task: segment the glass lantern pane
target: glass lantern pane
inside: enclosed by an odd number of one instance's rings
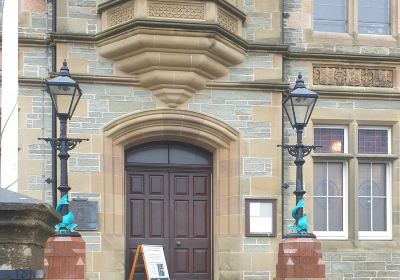
[[[71,116],[72,116],[75,110],[80,98],[80,94],[79,90],[76,89],[74,95],[73,94],[73,99],[71,103],[71,108],[69,113],[71,118]]]
[[[52,94],[57,95],[73,95],[75,89],[76,88],[72,86],[54,85],[49,85],[49,90],[50,90]]]
[[[293,107],[290,97],[289,100],[288,98],[284,104],[284,108],[291,124],[294,125],[295,121],[294,113],[293,111]]]
[[[305,97],[293,96],[292,99],[293,104],[295,112],[296,123],[299,124],[306,124],[309,118],[313,104],[314,104],[315,98],[311,97]]]
[[[71,96],[67,95],[58,95],[57,97],[56,95],[57,111],[60,114],[68,114],[69,112],[70,107],[71,103]]]

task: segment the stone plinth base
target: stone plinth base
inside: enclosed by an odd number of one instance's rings
[[[313,238],[287,238],[280,242],[279,246],[278,261],[276,268],[276,274],[275,280],[288,280],[293,279],[300,280],[300,279],[307,280],[305,279],[320,280],[325,279],[325,266],[322,260],[321,245],[317,239]]]
[[[57,236],[48,239],[45,248],[44,269],[45,279],[51,280],[52,279],[78,279],[85,280],[85,242],[80,236],[76,237],[64,236]]]

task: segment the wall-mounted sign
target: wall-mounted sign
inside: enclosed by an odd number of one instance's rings
[[[246,224],[245,222],[246,230],[246,236],[251,237],[272,237],[276,236],[276,199],[245,199],[245,206]]]
[[[144,264],[147,280],[170,280],[169,275],[163,248],[161,245],[146,245],[138,245],[132,266],[129,279],[132,280],[134,279],[134,273],[136,269],[138,262],[139,256],[142,256]]]
[[[79,231],[85,231],[98,230],[98,201],[90,201],[86,198],[73,198],[70,204],[69,208],[74,215],[75,223],[78,224],[77,229]]]

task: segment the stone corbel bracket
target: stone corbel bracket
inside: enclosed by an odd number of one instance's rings
[[[100,55],[113,61],[119,70],[137,76],[141,86],[150,89],[159,99],[170,107],[176,107],[188,100],[194,93],[206,87],[206,81],[215,79],[226,75],[229,67],[242,63],[244,60],[245,48],[236,42],[243,42],[239,35],[245,16],[235,8],[221,0],[207,1],[159,1],[135,0],[122,3],[101,9],[105,30],[97,35],[97,44]],[[222,2],[225,6],[221,7]]]

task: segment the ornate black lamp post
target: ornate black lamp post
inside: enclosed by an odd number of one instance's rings
[[[315,105],[318,98],[318,94],[306,88],[301,74],[299,74],[293,89],[283,101],[283,106],[286,113],[293,128],[296,128],[297,138],[297,145],[283,145],[282,147],[288,151],[290,155],[295,156],[296,174],[296,188],[294,192],[296,196],[296,207],[292,210],[292,215],[295,220],[295,225],[290,227],[294,234],[289,234],[288,237],[308,236],[313,236],[307,232],[307,226],[308,224],[307,219],[303,214],[304,201],[303,197],[305,193],[303,183],[303,165],[305,162],[304,157],[310,154],[317,146],[312,145],[310,146],[303,145],[302,141],[303,131],[307,125]]]
[[[60,186],[58,187],[61,196],[59,204],[57,206],[57,210],[63,217],[63,221],[56,226],[56,230],[61,234],[65,235],[76,234],[74,231],[76,224],[74,224],[74,217],[68,208],[68,193],[71,188],[68,185],[68,167],[67,163],[69,156],[68,151],[74,149],[77,144],[88,139],[72,138],[67,138],[67,120],[72,117],[82,93],[78,83],[71,78],[66,60],[64,60],[63,65],[60,70],[59,75],[51,79],[45,80],[46,90],[50,96],[58,118],[60,119],[60,134],[59,138],[38,138],[47,142],[48,142],[59,151],[60,165]]]

